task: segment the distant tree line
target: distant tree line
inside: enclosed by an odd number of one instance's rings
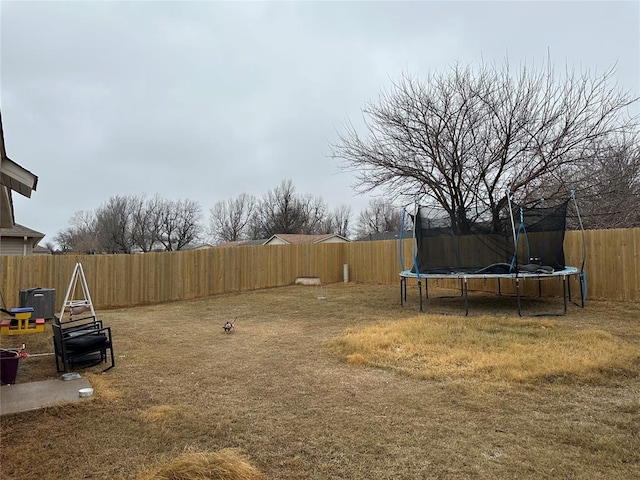
[[[359,238],[382,232],[397,231],[401,228],[401,209],[387,200],[373,199],[359,215],[353,226],[351,206],[343,205],[331,210],[321,197],[297,193],[292,181],[287,179],[260,198],[244,193],[234,198],[217,202],[209,211],[208,226],[203,224],[202,208],[197,202],[190,200],[168,200],[158,197],[120,195],[112,197],[94,211],[78,211],[70,220],[70,225],[59,232],[54,239],[61,252],[106,253],[123,253],[182,250],[200,242],[209,241],[217,244],[243,240],[267,239],[276,234],[336,234],[348,238]],[[54,250],[54,245],[48,243],[48,248]]]
[[[157,249],[169,251],[177,251],[198,240],[203,229],[200,224],[201,208],[198,203],[191,200],[168,200],[158,197],[118,195],[110,198],[93,212],[79,211],[70,219],[70,225],[56,234],[55,240],[63,252],[106,253],[118,253],[147,252]]]
[[[367,208],[360,213],[354,226],[352,222],[352,211],[350,206],[342,204],[331,211],[321,197],[309,195],[298,194],[291,180],[283,180],[278,186],[270,190],[260,199],[244,193],[233,199],[218,202],[210,211],[209,233],[215,242],[219,243],[253,239],[267,239],[276,234],[335,234],[348,238],[361,238],[373,233],[399,230],[401,226],[401,208],[394,206],[389,200],[372,199]]]

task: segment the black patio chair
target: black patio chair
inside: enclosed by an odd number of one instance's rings
[[[71,317],[66,320],[62,320],[56,315],[54,315],[54,322],[59,325],[66,329],[67,328],[71,328],[93,323],[100,323],[102,322],[92,315],[80,318],[75,318]]]
[[[77,366],[84,367],[110,361],[110,365],[102,371],[107,371],[115,366],[111,328],[103,326],[102,322],[94,317],[87,317],[82,319],[61,323],[57,321],[52,324],[54,348],[56,361],[56,368],[58,372],[67,372],[70,366]]]

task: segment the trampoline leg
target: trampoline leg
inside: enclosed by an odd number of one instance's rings
[[[579,280],[578,278],[580,290],[580,304],[574,302],[572,298],[571,285],[571,274],[569,277],[567,284],[568,300],[572,303],[583,308],[585,303],[584,300],[584,286],[583,277],[581,273],[578,274]]]
[[[465,300],[465,316],[468,316],[468,288],[466,276],[463,280],[463,288]]]
[[[465,293],[465,285],[462,284],[466,284],[466,279],[460,279],[460,286],[461,292],[460,296],[463,296]]]
[[[498,285],[498,295],[501,296],[501,283],[500,278],[497,279]]]
[[[564,306],[563,315],[566,315],[567,311],[567,277],[563,275],[562,280],[563,290],[563,294]]]
[[[403,278],[404,297],[404,301],[406,304],[407,298],[407,278]]]
[[[418,282],[419,295],[420,303],[420,311],[423,312],[423,304],[422,287],[422,283],[419,279]]]
[[[517,308],[518,314],[521,318],[522,314],[521,311],[520,292],[520,285],[519,278],[515,278],[516,297],[517,299]]]

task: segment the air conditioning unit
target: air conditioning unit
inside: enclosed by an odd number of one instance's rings
[[[33,307],[34,311],[31,318],[37,319],[35,318],[53,319],[55,315],[55,289],[37,288],[29,288],[31,289],[20,290],[20,307]]]

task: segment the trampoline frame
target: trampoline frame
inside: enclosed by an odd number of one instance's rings
[[[561,313],[540,313],[533,316],[564,316],[567,312],[568,300],[584,309],[585,302],[584,271],[574,267],[567,266],[562,270],[546,273],[521,272],[510,274],[497,274],[485,273],[479,274],[454,272],[454,273],[420,274],[407,270],[400,272],[400,287],[401,303],[403,307],[407,300],[407,279],[417,279],[420,303],[420,311],[424,312],[424,300],[422,290],[422,280],[425,284],[425,298],[429,298],[428,291],[428,281],[440,279],[459,279],[461,286],[461,295],[464,299],[465,317],[469,312],[468,280],[478,280],[497,279],[499,292],[501,295],[500,280],[505,279],[511,280],[515,283],[516,301],[518,315],[522,316],[520,284],[521,280],[533,279],[539,281],[539,296],[541,296],[541,281],[553,278],[560,278],[563,286],[563,309]],[[569,280],[571,276],[578,276],[580,288],[580,303],[573,302]]]

